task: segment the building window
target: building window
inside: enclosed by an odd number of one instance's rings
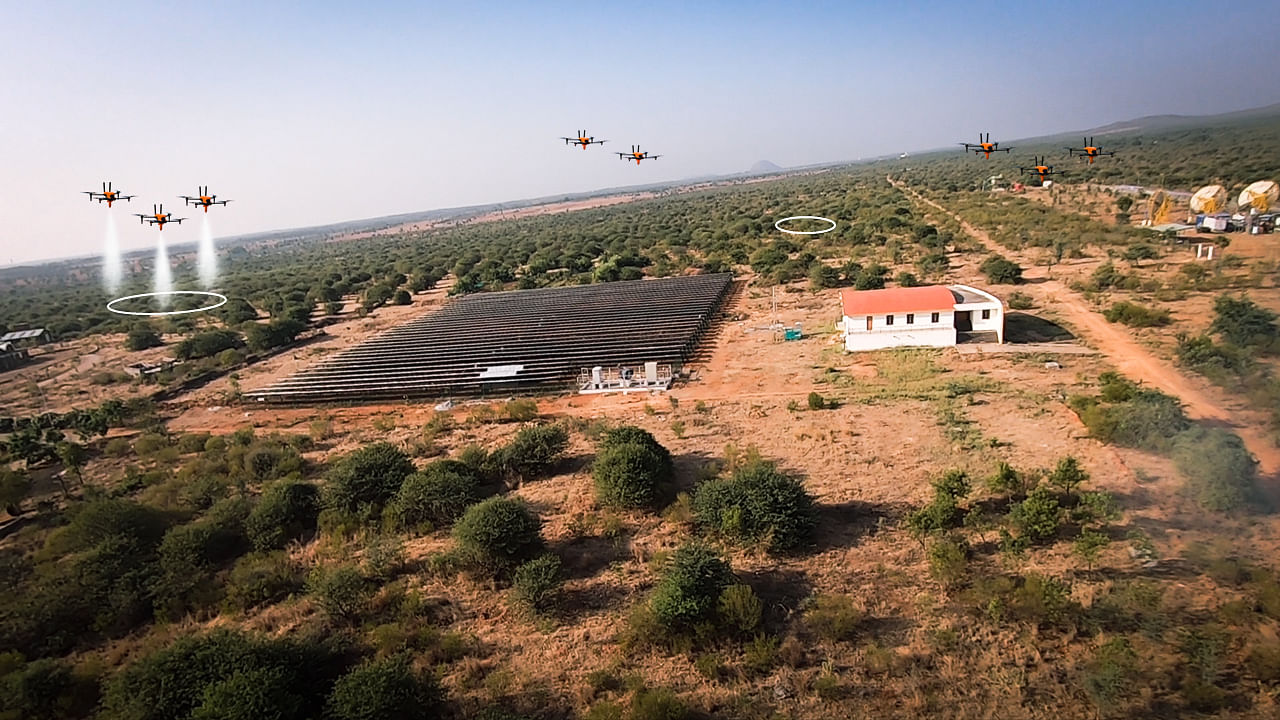
[[[984,309],[981,313],[982,319],[990,319],[991,313],[990,309]]]
[[[893,325],[893,320],[894,316],[892,315],[887,315],[886,318],[885,322],[886,326],[889,326]]]
[[[938,323],[940,320],[940,312],[933,312],[931,315],[931,323]]]
[[[873,328],[873,316],[866,316],[866,330],[871,331]]]
[[[908,313],[906,316],[906,324],[914,324],[914,314]]]

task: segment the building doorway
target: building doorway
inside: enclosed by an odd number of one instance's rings
[[[873,316],[868,315],[866,318],[866,329],[869,331],[873,329]]]
[[[971,311],[955,311],[954,316],[954,325],[957,330],[963,332],[972,331],[972,326]]]

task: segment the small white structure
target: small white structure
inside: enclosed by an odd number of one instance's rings
[[[668,365],[660,365],[656,362],[645,362],[642,374],[636,372],[636,368],[628,367],[606,368],[599,366],[582,370],[579,377],[579,394],[596,394],[622,391],[624,395],[632,391],[664,391],[669,389],[673,380],[672,366]]]
[[[941,347],[954,346],[959,342],[993,335],[996,342],[1003,343],[1004,313],[1002,302],[989,293],[968,286],[955,285],[951,286],[925,286],[861,291],[845,289],[842,294],[844,341],[847,351],[862,351],[898,347],[923,346]]]

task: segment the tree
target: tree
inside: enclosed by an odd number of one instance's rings
[[[998,255],[992,255],[981,264],[980,269],[987,277],[989,282],[996,284],[1017,284],[1021,282],[1022,268],[1016,264]]]
[[[393,298],[392,303],[399,306],[408,305],[412,304],[412,297],[408,291],[401,289],[396,292]]]
[[[568,431],[559,424],[545,424],[525,428],[519,431],[509,444],[495,452],[493,461],[502,472],[516,476],[522,482],[536,478],[548,472],[558,460],[568,445]]]
[[[671,477],[669,460],[664,463],[664,458],[651,447],[640,442],[627,442],[608,446],[599,452],[592,469],[597,501],[605,505],[630,508],[640,508],[652,506],[658,499],[660,487],[670,482]]]
[[[296,480],[283,480],[268,487],[250,513],[246,521],[246,535],[257,551],[283,548],[288,541],[304,536],[315,528],[319,509],[319,490],[314,484]]]
[[[142,322],[131,327],[127,336],[125,345],[128,350],[134,351],[138,351],[160,346],[164,344],[161,336],[149,325]]]
[[[409,720],[432,720],[440,716],[443,703],[443,694],[431,675],[420,675],[414,671],[407,656],[399,655],[385,659],[368,661],[337,680],[326,705],[326,716],[334,720],[383,720],[390,718]]]
[[[398,492],[405,478],[416,469],[402,450],[386,442],[380,442],[355,451],[340,459],[327,473],[324,500],[326,506],[344,512],[359,514],[372,517],[379,513],[386,502]]]
[[[540,520],[523,501],[505,497],[493,497],[470,507],[453,528],[453,535],[467,561],[484,568],[496,571],[506,571],[538,555],[543,548]]]
[[[710,480],[699,486],[693,496],[694,515],[698,523],[707,529],[727,536],[739,542],[764,542],[770,552],[788,552],[798,549],[808,542],[816,525],[816,512],[813,500],[798,479],[785,475],[771,462],[757,460],[737,469],[731,478]]]
[[[22,514],[21,506],[30,492],[31,486],[30,480],[26,473],[0,467],[0,503],[12,517]]]
[[[1089,475],[1079,464],[1078,460],[1072,456],[1068,456],[1061,459],[1048,477],[1049,482],[1060,488],[1066,493],[1070,494],[1081,484],[1089,479]]]
[[[257,319],[259,313],[245,298],[230,298],[226,304],[218,310],[218,314],[226,325],[234,326]]]
[[[83,485],[82,468],[87,460],[88,454],[84,446],[70,441],[65,441],[57,444],[57,452],[60,460],[66,468],[72,470],[75,474],[79,483]]]
[[[480,499],[479,479],[471,468],[460,462],[452,460],[442,460],[430,464],[421,471],[411,474],[405,478],[392,504],[392,511],[401,527],[412,528],[446,526],[459,518],[468,507]]]
[[[724,591],[737,582],[730,565],[711,549],[701,544],[687,544],[676,550],[651,599],[652,607],[659,622],[668,628],[678,630],[688,630],[698,623],[712,619],[717,609],[719,600]]]
[[[318,565],[308,577],[307,588],[327,614],[334,618],[348,620],[355,618],[363,609],[371,593],[371,589],[359,570],[349,564],[326,570]]]
[[[1225,340],[1240,347],[1269,347],[1273,345],[1280,334],[1275,323],[1277,317],[1276,313],[1259,306],[1248,298],[1236,299],[1223,294],[1215,300],[1215,318],[1211,324],[1210,330],[1221,335]]]

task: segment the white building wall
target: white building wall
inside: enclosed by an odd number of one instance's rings
[[[931,322],[932,311],[912,313],[914,322],[908,325],[906,318],[907,313],[893,313],[893,324],[888,324],[886,315],[873,315],[871,330],[867,330],[866,316],[853,317],[845,316],[842,321],[845,332],[845,346],[847,351],[860,351],[899,347],[925,346],[934,347],[945,347],[956,345],[956,335],[953,312],[949,310],[938,311],[939,319],[937,323]]]

